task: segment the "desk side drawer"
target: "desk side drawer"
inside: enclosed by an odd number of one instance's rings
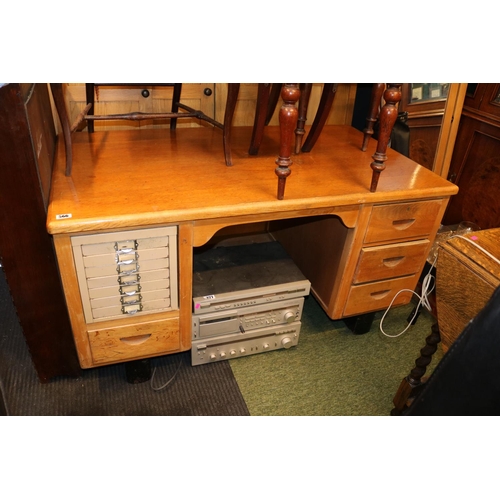
[[[434,227],[442,205],[442,200],[430,200],[426,201],[386,205],[382,205],[373,207],[369,223],[364,242],[368,244],[387,241],[429,236]]]
[[[421,268],[429,249],[430,241],[426,239],[412,242],[364,248],[361,253],[357,268],[355,272],[353,282],[356,284],[387,279],[401,276],[417,274]]]
[[[173,318],[149,322],[143,322],[132,325],[87,331],[93,362],[97,364],[107,364],[169,353],[170,352],[180,350],[179,318]]]
[[[414,290],[418,279],[417,275],[394,279],[359,285],[352,286],[349,294],[343,316],[351,316],[368,312],[382,310],[388,307],[394,297],[400,290],[405,289]],[[408,303],[413,295],[409,292],[404,292],[399,295],[392,305],[402,305]]]

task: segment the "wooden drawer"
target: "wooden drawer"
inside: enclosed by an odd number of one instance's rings
[[[418,279],[417,275],[366,284],[352,286],[347,301],[343,316],[350,316],[384,309],[389,306],[396,293],[403,289],[414,290]],[[405,292],[400,294],[392,305],[400,305],[408,303],[413,295],[409,292]]]
[[[372,247],[362,249],[357,268],[354,275],[353,282],[355,284],[381,280],[403,276],[416,274],[422,267],[429,249],[430,241],[426,239],[411,242]]]
[[[91,330],[87,332],[93,361],[96,364],[106,364],[164,354],[180,349],[179,318],[167,319],[140,323],[120,327]]]
[[[364,242],[366,244],[419,237],[425,237],[430,234],[434,227],[442,205],[442,199],[417,202],[374,206],[371,215]]]

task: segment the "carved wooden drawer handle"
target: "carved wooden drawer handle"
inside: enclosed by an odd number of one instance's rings
[[[144,335],[140,335],[131,337],[121,338],[120,337],[120,341],[126,344],[131,345],[138,345],[143,343],[147,341],[151,336],[151,334],[146,334]]]
[[[398,230],[402,230],[406,229],[412,225],[416,220],[416,219],[412,218],[414,219],[406,219],[396,220],[392,222],[394,228]]]
[[[381,291],[373,292],[370,294],[373,299],[378,300],[385,298],[390,292],[390,290],[383,290]]]
[[[384,266],[391,268],[393,268],[400,264],[405,258],[404,256],[398,256],[400,257],[395,257],[387,258],[383,259],[383,262]]]

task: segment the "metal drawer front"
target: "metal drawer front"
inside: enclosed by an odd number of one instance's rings
[[[86,323],[90,323],[133,315],[139,315],[178,309],[177,278],[177,227],[172,227],[137,230],[72,237],[73,251]]]

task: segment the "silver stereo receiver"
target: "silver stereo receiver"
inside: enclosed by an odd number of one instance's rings
[[[219,336],[224,334],[245,333],[252,330],[291,323],[296,321],[300,321],[302,313],[304,298],[300,297],[292,300],[275,302],[270,304],[247,307],[197,315],[193,315],[193,340],[214,336]]]
[[[192,364],[196,365],[294,346],[298,343],[304,299],[310,292],[310,284],[278,242],[268,242],[255,244],[213,248],[193,253],[193,266]]]
[[[201,340],[193,341],[191,353],[191,362],[193,366],[221,360],[230,359],[281,349],[287,349],[298,344],[301,322],[298,321],[291,324],[276,326],[254,330],[244,334],[240,334],[224,335]]]

